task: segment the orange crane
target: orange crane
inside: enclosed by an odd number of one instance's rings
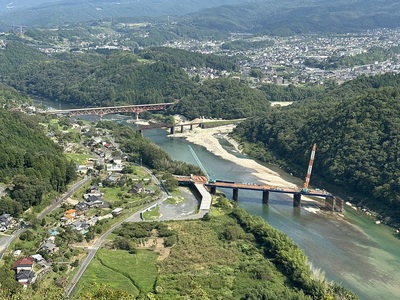
[[[316,149],[316,144],[314,144],[312,150],[311,154],[308,168],[307,173],[302,191],[307,192],[308,190],[311,174],[314,161]]]

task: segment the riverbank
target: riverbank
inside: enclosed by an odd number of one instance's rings
[[[220,143],[219,138],[224,138],[240,153],[239,144],[227,135],[237,126],[232,124],[233,125],[227,125],[210,128],[195,128],[189,132],[189,130],[182,133],[176,133],[169,136],[174,137],[184,138],[190,142],[205,147],[210,152],[224,159],[232,162],[243,168],[243,171],[248,171],[248,168],[252,170],[251,174],[260,179],[264,184],[278,187],[301,188],[299,179],[294,177],[290,178],[287,177],[283,178],[283,176],[277,172],[251,159],[245,158],[240,158],[228,152]],[[301,200],[320,203],[311,198],[303,196]],[[318,211],[310,208],[310,212],[315,213]]]
[[[185,131],[182,133],[176,133],[170,136],[185,138],[190,142],[205,147],[210,152],[226,160],[233,162],[242,167],[254,170],[253,175],[257,177],[266,184],[281,187],[296,187],[296,184],[283,179],[278,173],[260,164],[253,160],[245,158],[239,158],[225,150],[218,140],[218,137],[223,137],[229,141],[236,149],[238,151],[240,151],[236,142],[228,138],[228,134],[232,131],[235,125],[225,125],[212,128],[208,128],[204,129],[200,128],[196,128],[190,131]]]

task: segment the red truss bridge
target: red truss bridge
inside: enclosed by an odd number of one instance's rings
[[[103,107],[81,108],[72,109],[54,110],[47,110],[46,113],[53,114],[68,114],[69,116],[92,115],[96,115],[103,116],[108,114],[121,113],[134,113],[139,114],[146,111],[155,110],[164,110],[176,103],[158,103],[156,104],[149,104],[133,105],[117,106]]]

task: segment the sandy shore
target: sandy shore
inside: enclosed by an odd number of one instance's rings
[[[264,184],[280,187],[296,187],[295,183],[282,178],[282,176],[276,172],[260,164],[253,160],[244,158],[239,158],[226,151],[221,145],[217,138],[222,136],[228,139],[231,144],[239,151],[237,142],[227,137],[227,134],[233,131],[234,125],[226,125],[213,128],[204,129],[196,128],[191,131],[186,131],[182,133],[176,133],[172,136],[186,138],[188,141],[198,145],[204,146],[210,152],[225,159],[233,162],[240,166],[252,169],[253,170],[252,175],[257,176]]]
[[[198,127],[190,131],[188,130],[181,133],[176,133],[170,136],[185,138],[190,142],[204,147],[212,153],[226,160],[233,162],[242,167],[252,169],[251,174],[259,178],[264,184],[278,187],[301,188],[302,182],[297,178],[289,176],[282,177],[279,173],[267,167],[262,165],[251,159],[239,158],[225,150],[221,145],[217,137],[223,137],[226,139],[239,151],[238,144],[235,140],[229,138],[228,135],[236,125],[225,125],[213,128],[202,129]],[[305,201],[319,205],[317,200],[302,195],[302,201]],[[312,213],[316,213],[320,211],[318,208],[310,208]]]

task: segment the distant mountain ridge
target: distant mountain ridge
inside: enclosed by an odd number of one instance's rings
[[[198,11],[204,9],[229,4],[239,4],[247,2],[246,0],[191,0],[138,0],[134,1],[130,0],[124,1],[88,0],[33,0],[32,3],[23,0],[16,2],[13,9],[4,9],[7,4],[4,0],[0,0],[0,20],[8,25],[17,24],[28,26],[54,26],[63,24],[89,21],[108,18],[130,17],[141,16],[154,17],[170,15],[182,15]]]
[[[262,34],[269,34],[286,35],[293,34],[334,32],[339,33],[359,31],[378,28],[391,28],[400,27],[400,2],[396,0],[339,0],[335,1],[321,0],[284,0],[280,1],[264,0],[220,0],[216,1],[206,0],[138,0],[134,1],[78,0],[34,0],[30,2],[23,0],[15,2],[15,8],[5,10],[7,3],[0,1],[0,30],[9,30],[11,25],[16,24],[30,27],[35,26],[45,27],[104,19],[111,19],[139,17],[156,18],[171,16],[183,26],[193,26],[201,30],[218,30],[225,33],[235,31]]]
[[[333,32],[340,33],[379,28],[395,28],[400,26],[400,2],[393,0],[370,0],[328,1],[324,0],[294,1],[285,0],[278,2],[266,0],[241,5],[223,6],[217,8],[204,10],[189,16],[191,24],[200,27],[208,27],[225,31],[244,31],[252,33],[281,34],[320,33]]]

